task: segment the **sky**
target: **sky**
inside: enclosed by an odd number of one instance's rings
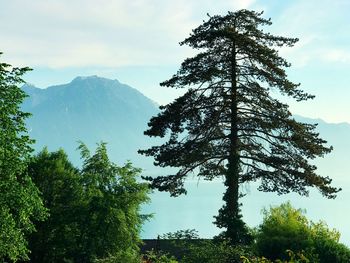
[[[167,0],[41,0],[0,0],[0,50],[3,54],[0,60],[15,66],[29,66],[34,70],[26,75],[25,80],[41,88],[69,82],[77,76],[96,75],[118,80],[133,87],[160,104],[168,103],[181,94],[182,90],[176,90],[160,87],[159,83],[171,77],[177,70],[183,60],[193,54],[193,49],[177,44],[187,37],[193,29],[207,19],[207,12],[211,15],[224,14],[244,8],[264,12],[264,18],[271,18],[273,25],[265,30],[271,33],[288,37],[296,37],[301,40],[292,48],[280,50],[280,54],[293,64],[288,70],[289,78],[295,82],[300,83],[303,90],[317,96],[313,101],[298,103],[288,100],[292,113],[313,118],[320,118],[328,122],[350,122],[350,90],[348,86],[350,82],[350,25],[348,13],[350,9],[350,1],[346,0],[180,0],[173,1]]]

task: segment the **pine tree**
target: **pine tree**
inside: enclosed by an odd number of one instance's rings
[[[307,195],[310,187],[317,187],[323,195],[329,198],[334,198],[339,189],[332,187],[330,178],[317,175],[315,166],[310,164],[310,160],[330,152],[332,148],[325,145],[326,141],[320,138],[313,125],[299,122],[292,117],[287,105],[277,100],[275,94],[290,96],[299,102],[315,97],[299,89],[299,85],[289,81],[285,69],[291,65],[278,54],[278,48],[285,46],[292,47],[299,39],[274,36],[265,32],[260,28],[270,25],[271,21],[262,17],[262,13],[246,10],[241,10],[222,16],[209,16],[209,19],[192,31],[191,35],[179,44],[189,46],[199,51],[194,57],[185,59],[177,73],[171,78],[160,85],[175,88],[188,88],[184,95],[167,105],[161,107],[161,112],[150,120],[146,135],[162,137],[169,135],[167,143],[138,151],[142,154],[155,157],[155,165],[163,167],[179,167],[178,173],[154,178],[147,177],[153,187],[163,191],[168,191],[174,196],[185,193],[184,182],[189,173],[195,173],[200,177],[210,180],[224,175],[226,191],[223,197],[224,205],[220,210],[215,222],[218,227],[225,229],[224,235],[234,243],[244,243],[247,237],[244,224],[241,218],[239,200],[240,194],[239,187],[241,183],[260,181],[259,190],[281,194],[296,192],[302,195]]]

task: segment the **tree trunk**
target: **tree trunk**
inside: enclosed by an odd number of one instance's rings
[[[230,148],[228,164],[228,168],[225,180],[225,184],[227,188],[225,193],[224,200],[226,202],[227,224],[227,234],[230,239],[235,243],[239,242],[238,225],[237,225],[239,218],[239,205],[238,201],[239,197],[239,180],[238,182],[239,174],[239,165],[238,142],[238,136],[237,125],[238,121],[237,110],[237,96],[236,63],[236,49],[234,41],[232,46],[231,61],[231,92],[230,96],[231,104],[230,112],[231,110],[230,137]]]
[[[245,225],[241,218],[239,199],[239,175],[240,171],[239,160],[239,153],[238,146],[239,148],[238,129],[238,117],[237,86],[236,56],[236,48],[234,40],[232,44],[231,61],[231,90],[229,95],[230,105],[230,148],[228,160],[227,174],[225,176],[225,181],[226,191],[223,197],[224,202],[223,208],[220,209],[218,217],[216,217],[216,223],[219,227],[226,228],[225,237],[229,239],[232,244],[240,244],[249,242],[249,240]]]

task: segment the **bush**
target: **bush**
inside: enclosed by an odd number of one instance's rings
[[[165,253],[158,251],[150,250],[152,251],[148,251],[145,256],[143,257],[147,259],[143,262],[161,263],[179,263],[175,258],[175,257],[168,254],[169,253]]]
[[[263,210],[264,217],[263,222],[256,230],[256,237],[255,250],[258,255],[274,260],[278,259],[287,260],[289,256],[286,251],[293,251],[300,255],[304,255],[311,263],[339,263],[350,262],[350,249],[343,244],[339,243],[340,233],[334,229],[329,229],[325,222],[314,223],[306,218],[302,210],[293,208],[289,202],[276,207],[271,207],[270,210]],[[299,260],[298,262],[303,262]]]
[[[36,225],[37,231],[30,236],[31,262],[103,262],[107,263],[115,262],[132,263],[140,261],[139,246],[141,242],[140,233],[143,221],[149,217],[141,213],[141,205],[149,200],[148,195],[149,190],[147,184],[139,182],[138,177],[141,170],[132,166],[129,162],[122,166],[118,166],[109,160],[106,145],[102,143],[97,146],[94,154],[91,154],[84,144],[80,145],[83,162],[83,167],[79,170],[71,164],[63,150],[55,152],[49,152],[45,149],[33,158],[29,164],[28,173],[41,191],[44,202],[50,213],[50,217],[46,222]]]
[[[315,237],[314,244],[315,253],[317,253],[319,258],[319,262],[322,263],[328,263],[330,262],[335,263],[339,263],[350,262],[350,249],[343,244],[340,243],[335,240],[322,237]]]
[[[287,250],[298,252],[305,250],[312,247],[312,241],[308,225],[308,221],[302,210],[293,208],[290,203],[285,203],[278,207],[263,210],[263,216],[264,214],[263,223],[257,228],[256,243],[256,250],[259,255],[264,256],[270,259],[274,260],[278,258],[284,260],[288,258]]]
[[[251,250],[247,247],[239,246],[231,246],[228,242],[223,240],[219,241],[209,240],[202,240],[197,243],[189,244],[188,249],[188,253],[182,258],[181,262],[192,263],[200,263],[204,262],[209,263],[228,263],[226,262],[234,263],[238,263],[242,262],[241,256],[246,255],[244,256],[249,256],[253,255],[247,251]]]
[[[223,239],[217,239],[213,240],[209,239],[200,239],[196,231],[194,230],[181,230],[173,233],[168,233],[162,236],[162,239],[168,240],[172,242],[178,254],[179,262],[184,263],[226,263],[228,262],[233,263],[237,262],[238,263],[242,262],[241,255],[249,256],[253,256],[250,247],[240,246],[232,246],[227,240]]]
[[[302,253],[295,253],[289,250],[285,251],[288,255],[288,260],[284,261],[277,259],[274,261],[272,261],[264,257],[257,257],[249,258],[242,256],[242,263],[274,263],[272,262],[279,263],[309,263],[310,261],[309,259],[305,257]]]

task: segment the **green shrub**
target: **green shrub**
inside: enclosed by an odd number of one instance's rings
[[[234,263],[238,263],[242,262],[241,256],[245,255],[246,256],[252,256],[252,254],[247,251],[251,250],[247,247],[237,246],[233,246],[224,240],[220,241],[208,240],[201,240],[197,243],[189,244],[188,247],[188,253],[182,258],[181,262],[186,263],[200,263],[204,262],[209,263],[228,263],[226,262]]]
[[[291,250],[287,250],[286,252],[288,255],[288,259],[284,261],[277,259],[274,261],[272,261],[264,257],[258,257],[248,258],[243,256],[241,257],[242,261],[242,263],[274,263],[272,262],[279,263],[309,263],[310,261],[309,259],[305,257],[302,253],[296,253],[296,254],[292,251]]]
[[[177,252],[180,252],[179,262],[184,263],[228,263],[242,263],[241,255],[249,256],[253,256],[250,247],[244,246],[232,246],[227,240],[223,239],[200,239],[198,235],[197,231],[193,230],[182,230],[172,233],[168,233],[162,236],[162,239],[170,240],[173,244],[173,246],[177,248]]]
[[[315,253],[317,253],[319,258],[319,262],[322,263],[328,263],[330,262],[335,263],[339,263],[350,262],[350,249],[343,244],[331,239],[319,238],[317,238],[314,243]]]
[[[150,250],[152,251],[148,251],[144,256],[147,260],[153,263],[179,263],[175,258],[175,257],[168,254],[169,253],[163,253],[165,252]]]
[[[340,234],[337,230],[329,228],[325,222],[314,223],[306,218],[302,210],[293,208],[289,202],[276,207],[271,207],[270,210],[263,210],[263,222],[256,230],[256,241],[254,247],[257,254],[273,260],[279,259],[283,260],[287,260],[289,256],[286,252],[288,250],[296,252],[296,254],[304,255],[312,263],[339,263],[350,262],[350,249],[339,242]]]
[[[278,207],[270,208],[270,210],[263,210],[263,223],[258,227],[256,237],[256,250],[258,254],[267,258],[274,260],[278,258],[284,260],[288,258],[287,250],[298,252],[305,250],[312,247],[312,240],[310,234],[310,230],[308,225],[308,221],[302,210],[294,209],[289,202]]]

